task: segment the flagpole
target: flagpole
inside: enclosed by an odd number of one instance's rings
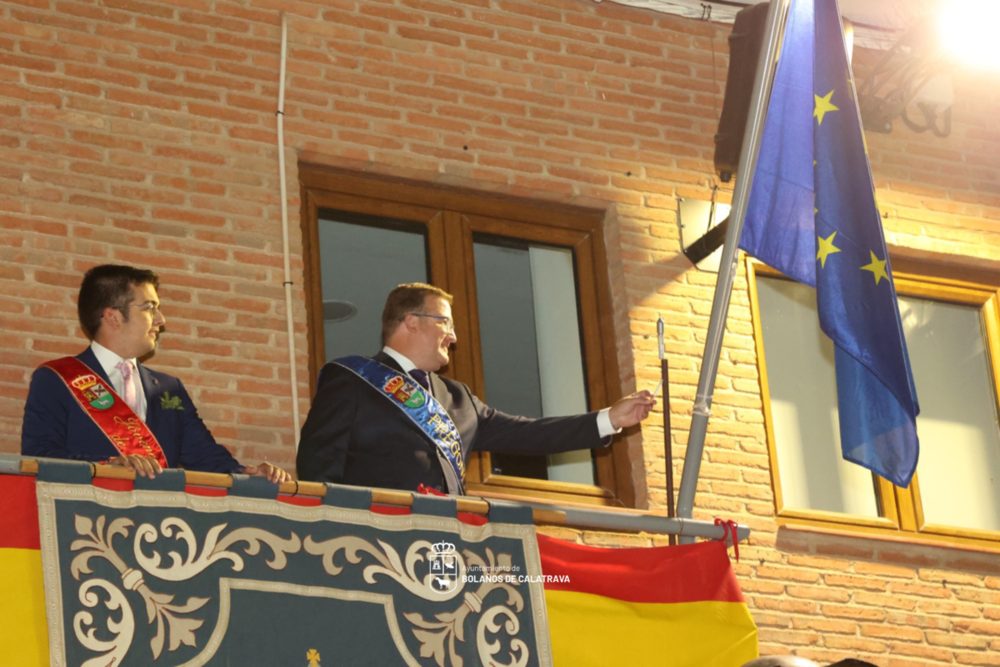
[[[738,167],[731,214],[720,266],[708,330],[680,487],[678,495],[677,514],[679,518],[691,518],[703,452],[706,433],[732,289],[736,274],[737,250],[758,155],[784,20],[790,0],[771,0],[766,23],[766,38],[760,53]],[[681,543],[690,543],[694,538],[682,537]]]

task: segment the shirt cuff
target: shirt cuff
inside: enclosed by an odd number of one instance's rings
[[[610,416],[610,408],[606,408],[599,411],[597,415],[597,422],[600,438],[606,438],[621,432],[621,429],[615,429],[612,424]]]

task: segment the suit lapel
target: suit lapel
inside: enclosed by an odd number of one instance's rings
[[[452,406],[452,397],[447,387],[439,376],[435,372],[428,375],[431,389],[433,396],[444,409],[450,413],[450,409]]]
[[[152,424],[161,411],[160,391],[159,382],[144,365],[137,363],[140,378],[146,401],[146,420],[147,425]]]
[[[109,387],[113,386],[108,375],[104,370],[102,366],[90,347],[88,347],[85,351],[79,354],[76,358],[83,363],[105,381]]]

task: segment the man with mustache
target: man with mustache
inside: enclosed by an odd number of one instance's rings
[[[82,282],[78,298],[78,313],[81,326],[92,344],[79,355],[50,361],[38,368],[32,376],[22,427],[22,455],[80,460],[120,466],[152,478],[165,467],[182,467],[188,470],[221,473],[238,473],[266,477],[277,484],[290,478],[287,472],[269,463],[242,466],[223,446],[217,443],[199,415],[181,380],[148,368],[137,360],[154,351],[159,333],[166,320],[160,310],[158,274],[150,270],[118,265],[101,265],[88,270]]]

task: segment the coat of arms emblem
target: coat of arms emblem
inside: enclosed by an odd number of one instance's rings
[[[446,594],[456,589],[458,584],[458,555],[453,544],[445,542],[440,542],[432,545],[432,551],[427,555],[430,567],[430,588],[437,593]]]
[[[85,400],[95,409],[102,410],[109,408],[114,404],[114,397],[101,382],[96,376],[87,374],[72,381],[71,384],[83,394]]]
[[[383,386],[383,390],[391,395],[398,401],[407,407],[414,408],[421,408],[426,402],[426,398],[424,394],[414,382],[409,382],[398,376],[392,378]]]

